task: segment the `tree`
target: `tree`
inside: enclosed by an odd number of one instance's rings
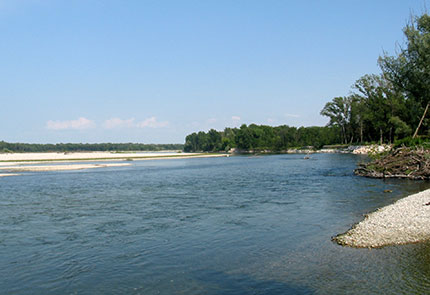
[[[354,87],[359,93],[357,96],[358,105],[354,106],[359,114],[363,124],[366,129],[368,138],[373,139],[379,138],[381,145],[385,138],[389,140],[385,141],[392,142],[394,135],[394,128],[399,128],[399,122],[402,121],[406,124],[403,120],[407,115],[405,100],[403,93],[399,91],[395,86],[382,75],[365,75],[355,82]],[[403,130],[408,130],[404,125]],[[390,119],[397,116],[397,119]]]
[[[222,141],[221,134],[217,131],[213,129],[210,129],[207,135],[207,140],[208,142],[206,151],[219,151],[221,147],[222,143]]]
[[[197,151],[199,148],[198,144],[197,135],[196,133],[193,133],[187,136],[186,137],[184,148],[185,153],[186,152]]]
[[[430,16],[424,13],[422,16],[413,18],[406,26],[403,31],[407,41],[406,48],[400,48],[400,52],[396,57],[389,56],[384,52],[384,56],[379,58],[379,64],[386,77],[395,85],[404,91],[408,95],[408,99],[413,101],[420,106],[419,109],[422,115],[414,118],[417,125],[413,137],[416,137],[428,111],[430,102]]]
[[[252,136],[250,131],[246,124],[242,124],[240,128],[236,134],[235,140],[238,148],[240,149],[247,150],[251,149],[252,147]]]
[[[346,144],[349,142],[352,142],[353,138],[352,124],[352,107],[356,97],[351,95],[347,97],[335,97],[332,101],[327,103],[321,111],[321,115],[329,117],[330,119],[328,126],[336,126],[340,127],[341,133],[342,142]]]

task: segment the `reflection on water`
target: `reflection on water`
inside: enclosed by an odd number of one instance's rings
[[[95,171],[28,173],[20,177],[0,179],[0,286],[5,294],[343,294],[421,294],[430,292],[430,244],[426,243],[374,250],[343,248],[331,242],[330,237],[345,231],[367,213],[407,195],[429,187],[429,183],[397,180],[386,181],[357,177],[352,174],[356,162],[364,159],[351,155],[318,154],[306,161],[299,155],[170,160],[133,162],[131,167],[102,168]],[[389,188],[393,193],[382,193]]]

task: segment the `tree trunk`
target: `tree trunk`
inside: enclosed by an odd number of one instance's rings
[[[430,102],[428,102],[426,106],[425,110],[417,127],[413,136],[413,138],[417,138],[416,137],[418,133],[419,129],[420,128],[425,117],[429,107]]]
[[[342,140],[344,144],[347,144],[346,131],[344,126],[342,124],[342,128],[341,131],[342,129],[343,140]]]
[[[380,129],[380,145],[384,144],[383,143],[383,132],[381,128]]]
[[[390,127],[389,138],[389,144],[393,143],[392,142],[392,129],[394,128]]]
[[[362,145],[363,141],[363,122],[360,122],[360,142]]]

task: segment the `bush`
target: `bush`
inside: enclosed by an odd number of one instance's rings
[[[6,148],[3,148],[0,152],[1,153],[14,153],[12,151]]]
[[[410,137],[407,137],[400,140],[396,140],[394,143],[394,147],[396,148],[404,146],[407,147],[411,147],[422,146],[428,148],[430,148],[430,138],[427,136],[421,136],[419,137],[414,138]]]

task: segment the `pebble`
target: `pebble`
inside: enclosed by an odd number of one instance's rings
[[[333,238],[334,241],[342,245],[361,248],[377,248],[392,245],[399,245],[420,242],[430,240],[430,206],[426,205],[430,203],[430,189],[425,191],[409,196],[398,201],[391,205],[381,208],[365,217],[365,219],[346,232]]]

